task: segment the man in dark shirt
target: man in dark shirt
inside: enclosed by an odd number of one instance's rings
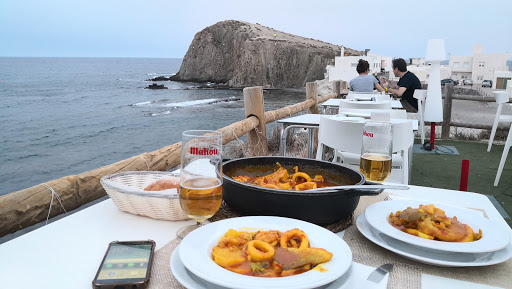
[[[393,72],[395,76],[400,78],[396,86],[392,87],[386,78],[382,77],[380,82],[383,83],[383,87],[389,92],[394,94],[402,98],[401,103],[405,110],[409,112],[417,112],[418,108],[417,100],[413,96],[415,89],[421,89],[421,83],[417,77],[411,72],[407,71],[407,66],[405,60],[401,58],[392,60],[392,64]]]

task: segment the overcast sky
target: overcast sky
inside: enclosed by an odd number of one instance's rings
[[[459,56],[471,56],[473,43],[482,43],[483,53],[497,53],[512,52],[512,0],[488,0],[484,1],[466,0],[400,0],[396,1],[356,0],[267,1],[267,0],[253,1],[136,0],[2,0],[0,7],[0,56],[101,57],[147,57],[180,58],[184,56],[195,34],[203,29],[220,21],[233,19],[261,24],[278,30],[359,50],[370,49],[373,53],[385,56],[408,58],[424,57],[428,38],[441,38],[445,40],[446,53]]]

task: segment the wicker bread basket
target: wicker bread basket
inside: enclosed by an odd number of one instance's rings
[[[189,219],[181,208],[178,193],[170,194],[161,194],[153,192],[144,191],[144,188],[156,181],[163,178],[179,178],[178,174],[168,172],[152,171],[128,171],[105,176],[100,181],[107,193],[121,211],[161,220],[177,221],[182,220]]]

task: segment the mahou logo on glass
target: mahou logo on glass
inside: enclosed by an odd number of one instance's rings
[[[190,150],[190,154],[195,155],[214,155],[218,154],[218,153],[217,149],[212,149],[202,148],[202,149],[195,147],[191,147]]]
[[[373,133],[369,133],[364,130],[363,132],[363,136],[372,137],[373,139]]]

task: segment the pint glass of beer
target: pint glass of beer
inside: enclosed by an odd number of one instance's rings
[[[384,112],[372,113],[372,119],[366,122],[363,131],[363,137],[360,164],[360,170],[368,181],[383,182],[391,175],[392,159],[392,145],[393,141],[392,126],[389,120],[389,113]]]
[[[197,222],[196,225],[190,226],[180,229],[177,233],[178,238],[183,239],[188,233],[202,225],[204,221],[213,216],[219,209],[222,202],[222,132],[205,130],[191,130],[183,132],[182,137],[181,162],[180,169],[180,204],[183,210],[189,217]]]

